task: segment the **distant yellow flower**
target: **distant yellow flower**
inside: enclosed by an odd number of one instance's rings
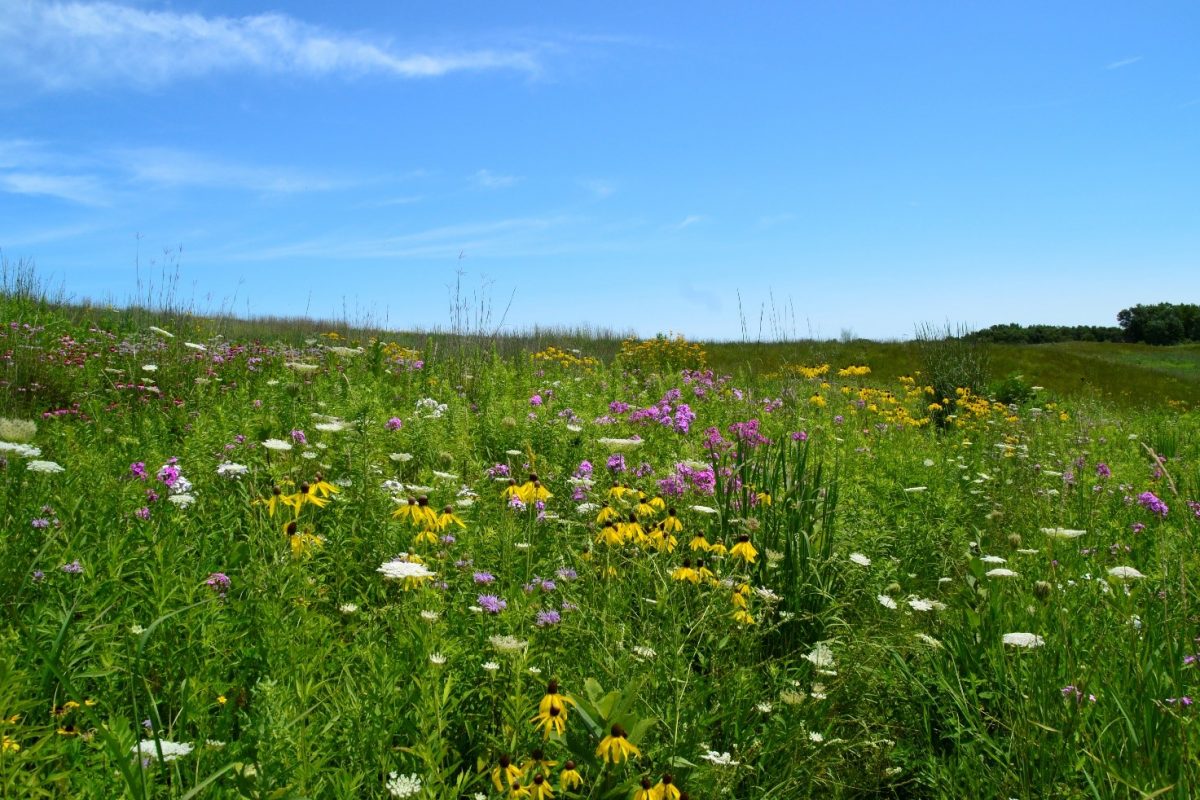
[[[752,625],[756,624],[756,621],[752,615],[744,609],[740,608],[735,610],[731,616],[734,621],[745,625]]]
[[[455,514],[453,506],[448,505],[443,508],[442,514],[437,518],[437,526],[439,530],[444,530],[452,524],[464,529],[467,527],[459,516]]]
[[[596,757],[610,763],[618,763],[631,757],[641,757],[641,751],[634,745],[628,741],[628,734],[620,724],[614,724],[609,735],[603,738],[596,749]]]
[[[14,739],[6,734],[5,734],[0,741],[0,752],[19,752],[21,748],[20,744]]]
[[[217,697],[217,701],[219,705],[226,705],[227,701],[227,697],[222,694]]]

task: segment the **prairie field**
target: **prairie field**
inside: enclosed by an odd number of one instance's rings
[[[1200,560],[1200,349],[1105,344],[994,346],[927,342],[692,343],[670,335],[643,341],[583,330],[495,339],[358,331],[295,320],[271,323],[52,305],[12,291],[0,298],[0,521],[0,795],[17,798],[634,798],[1189,798],[1200,783],[1200,608],[1191,606]]]

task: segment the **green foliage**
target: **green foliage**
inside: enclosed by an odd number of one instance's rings
[[[944,426],[948,418],[950,402],[955,397],[958,389],[967,389],[976,394],[984,394],[990,375],[990,358],[984,347],[974,340],[967,338],[967,331],[961,328],[956,331],[948,325],[944,330],[939,330],[927,324],[918,328],[916,338],[920,357],[922,382],[933,387],[933,400],[942,406],[933,417],[939,426]]]
[[[1124,333],[1124,340],[1130,342],[1140,342],[1155,345],[1172,345],[1187,341],[1200,341],[1200,305],[1161,303],[1150,305],[1140,304],[1120,311],[1116,317]]]

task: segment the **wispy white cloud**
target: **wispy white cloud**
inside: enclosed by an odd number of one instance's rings
[[[475,184],[481,188],[490,189],[508,188],[514,185],[520,181],[521,177],[512,175],[498,174],[486,169],[480,169],[471,177]]]
[[[558,216],[514,218],[489,222],[442,226],[397,236],[376,236],[341,232],[301,241],[263,247],[229,247],[221,253],[222,258],[240,261],[270,261],[303,258],[338,260],[407,259],[418,258],[455,258],[461,251],[491,257],[545,252],[558,245],[544,238],[548,232],[569,222],[569,218]]]
[[[680,231],[706,220],[706,217],[702,215],[688,215],[681,221],[672,226],[672,230]]]
[[[616,192],[616,185],[610,181],[603,179],[588,179],[580,182],[583,187],[595,197],[601,199],[609,197]]]
[[[323,191],[345,188],[355,185],[356,181],[312,173],[285,167],[257,166],[219,159],[193,152],[169,148],[135,148],[115,151],[114,155],[119,165],[132,181],[154,185],[209,188],[228,188],[267,193],[289,193]]]
[[[219,73],[256,73],[346,77],[379,75],[403,79],[430,78],[463,71],[509,70],[532,74],[540,69],[536,46],[419,51],[400,48],[385,40],[326,29],[278,12],[237,17],[145,9],[109,2],[42,2],[38,0],[4,0],[0,22],[0,81],[57,90],[112,84],[152,88],[180,79]]]
[[[92,176],[80,175],[65,175],[40,172],[6,171],[0,173],[0,192],[11,194],[52,197],[84,205],[95,206],[103,206],[108,204],[107,194],[99,180]]]
[[[1143,57],[1139,55],[1140,56],[1129,57],[1109,63],[1105,67],[1105,69],[1110,70],[1117,69],[1131,65],[1141,61]]]

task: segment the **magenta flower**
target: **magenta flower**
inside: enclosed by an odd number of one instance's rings
[[[397,417],[392,417],[387,422],[385,426],[387,430],[392,431],[401,429],[403,425],[403,421]]]

